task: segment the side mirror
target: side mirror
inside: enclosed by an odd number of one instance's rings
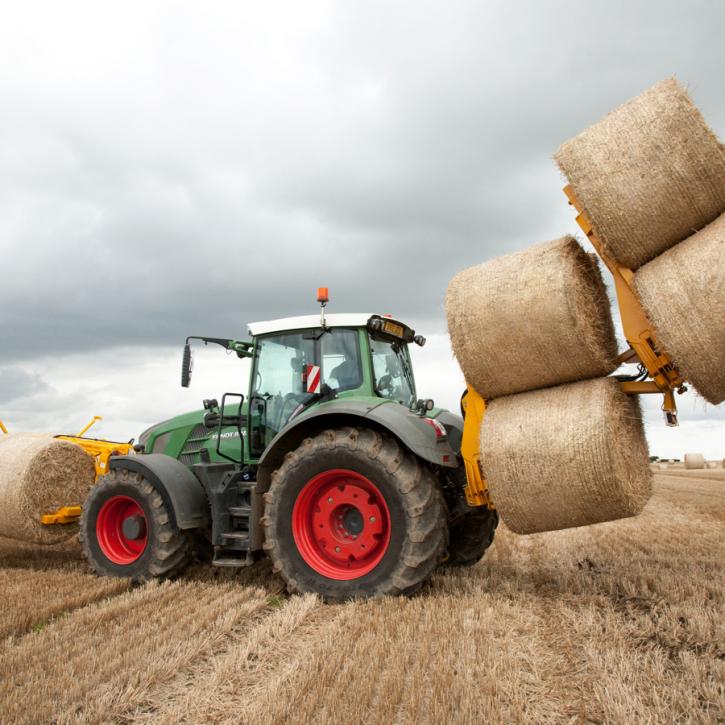
[[[190,344],[188,342],[184,345],[182,362],[181,381],[181,386],[187,388],[189,387],[192,373],[192,356]]]

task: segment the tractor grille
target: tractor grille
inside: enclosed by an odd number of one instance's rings
[[[184,445],[179,457],[180,461],[187,465],[195,464],[200,462],[199,453],[210,436],[216,429],[208,427],[202,423],[196,426],[191,432]]]

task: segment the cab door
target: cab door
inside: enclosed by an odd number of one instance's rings
[[[253,459],[259,458],[267,446],[299,408],[308,404],[318,391],[308,389],[308,377],[312,374],[320,375],[316,352],[319,348],[314,331],[308,331],[277,333],[258,338],[256,342],[253,368],[251,373],[248,420],[250,454]]]

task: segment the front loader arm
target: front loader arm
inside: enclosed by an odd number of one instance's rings
[[[461,406],[464,419],[464,425],[461,446],[461,455],[464,462],[467,484],[465,490],[466,499],[470,506],[486,506],[491,509],[495,507],[489,495],[487,484],[482,471],[480,460],[480,432],[486,407],[484,400],[469,383],[461,401]]]

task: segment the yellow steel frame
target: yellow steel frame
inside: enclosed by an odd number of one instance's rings
[[[652,380],[625,382],[621,383],[623,390],[629,394],[640,394],[661,393],[664,398],[662,407],[668,425],[677,425],[677,409],[673,393],[676,389],[680,394],[686,390],[685,381],[671,359],[658,344],[655,332],[633,289],[634,271],[620,264],[605,251],[602,243],[595,231],[591,219],[577,198],[571,186],[567,185],[564,190],[569,202],[578,212],[576,221],[613,276],[623,331],[631,348],[618,358],[620,362],[641,362]]]
[[[2,430],[3,434],[7,435],[9,434],[7,429],[3,423],[1,419],[0,422],[0,430]]]
[[[56,438],[69,441],[83,448],[88,454],[94,458],[96,478],[106,473],[108,469],[108,464],[109,460],[112,455],[126,455],[132,450],[132,444],[105,440],[101,439],[85,438],[83,436],[97,420],[102,420],[102,416],[95,416],[76,436],[62,435],[55,436]]]
[[[59,508],[55,513],[42,515],[40,519],[40,523],[47,525],[76,523],[80,517],[81,511],[81,506],[66,506]]]
[[[494,506],[489,494],[487,484],[482,472],[480,460],[480,430],[486,408],[485,401],[472,386],[468,385],[462,399],[461,404],[464,414],[464,426],[461,447],[461,453],[464,463],[467,482],[465,493],[467,501],[470,506],[486,506],[493,510]]]

